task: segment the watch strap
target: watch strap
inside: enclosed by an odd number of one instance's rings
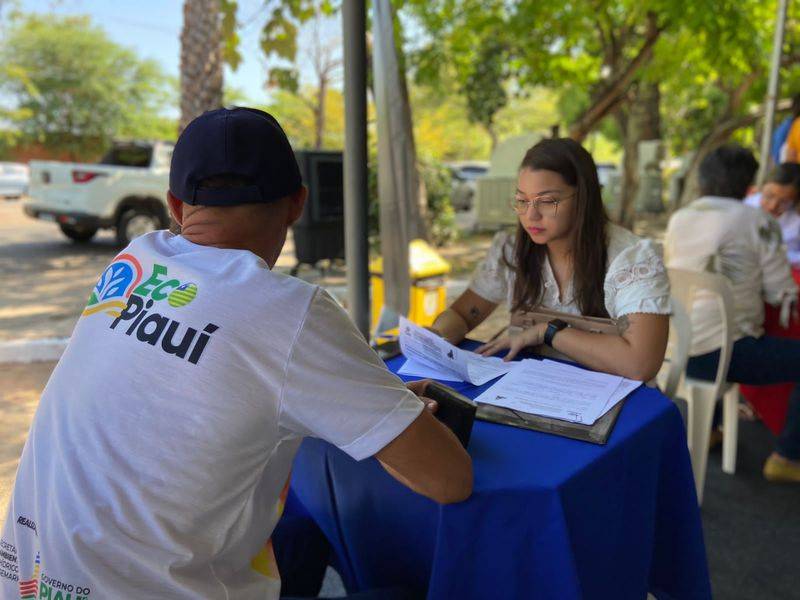
[[[544,343],[548,346],[552,348],[553,339],[558,332],[568,327],[568,323],[559,319],[555,319],[549,322],[544,336]]]

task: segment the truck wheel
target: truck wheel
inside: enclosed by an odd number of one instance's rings
[[[146,233],[158,230],[162,228],[162,220],[160,215],[151,209],[144,207],[135,207],[124,212],[121,216],[117,225],[117,240],[120,246],[126,246],[135,238]]]
[[[65,236],[77,243],[84,243],[88,242],[93,238],[97,231],[97,228],[85,227],[77,227],[63,224],[59,224],[60,229]]]

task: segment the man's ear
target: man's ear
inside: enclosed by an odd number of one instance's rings
[[[288,196],[289,209],[288,214],[288,221],[287,225],[290,226],[294,224],[301,216],[308,196],[308,188],[302,184],[297,192]]]
[[[178,225],[182,225],[183,217],[183,202],[175,197],[170,191],[167,191],[167,200],[169,211],[171,216]]]

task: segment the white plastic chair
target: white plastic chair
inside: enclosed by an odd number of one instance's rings
[[[698,500],[702,504],[704,483],[707,467],[708,447],[715,405],[718,398],[723,397],[723,471],[730,474],[735,473],[738,431],[738,406],[739,396],[738,385],[726,381],[732,351],[734,324],[734,303],[729,281],[722,275],[676,269],[668,269],[672,293],[673,313],[671,320],[672,333],[676,334],[670,345],[670,356],[664,386],[665,394],[674,399],[676,394],[685,398],[688,404],[687,435]],[[720,358],[714,382],[686,377],[685,370],[691,345],[691,320],[689,316],[692,304],[698,294],[714,297],[718,303],[723,328],[720,343]]]
[[[688,360],[692,337],[692,329],[690,317],[682,303],[673,295],[671,299],[672,311],[670,322],[669,340],[665,358],[657,378],[658,385],[666,396],[673,400],[677,397],[678,390],[681,383]]]

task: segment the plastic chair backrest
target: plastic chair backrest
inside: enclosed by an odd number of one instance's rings
[[[668,367],[666,379],[662,390],[665,395],[672,399],[676,397],[680,381],[688,361],[692,338],[692,328],[690,316],[683,303],[673,294],[671,298],[670,336],[668,348]]]
[[[729,280],[723,275],[705,272],[699,272],[670,268],[668,271],[675,314],[676,330],[680,327],[685,331],[693,303],[698,293],[713,295],[718,303],[722,324],[722,336],[720,347],[720,358],[714,383],[715,397],[719,397],[726,383],[732,350],[734,327],[734,302]],[[691,337],[687,343],[684,339],[678,342],[676,349],[676,362],[681,363],[676,366],[683,370],[687,361]],[[670,367],[670,381],[674,373]],[[690,321],[687,328],[691,331]]]

